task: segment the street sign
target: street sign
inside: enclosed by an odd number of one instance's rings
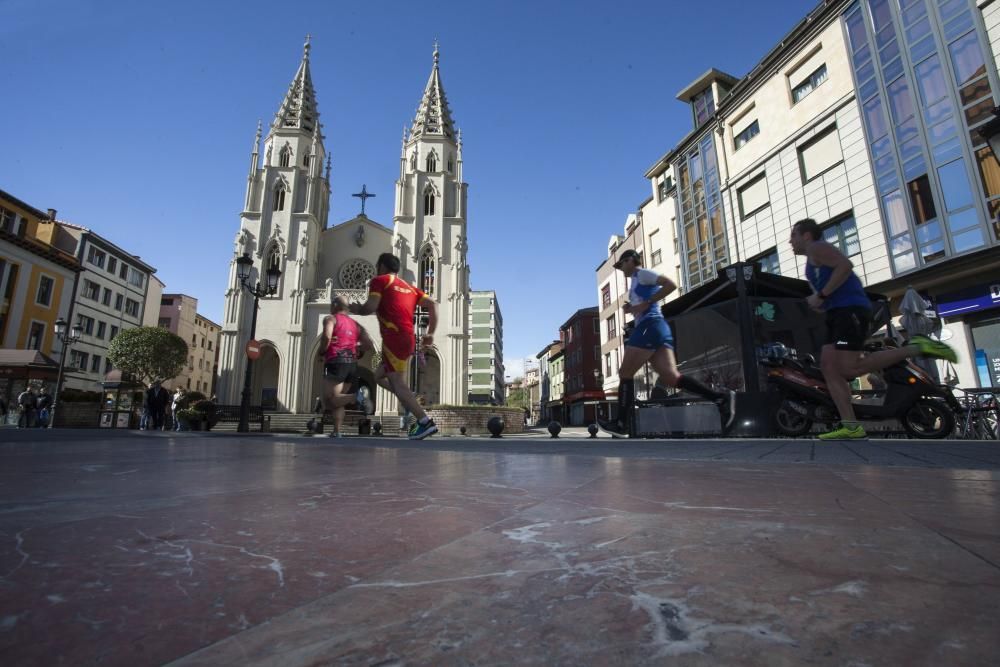
[[[246,347],[246,351],[247,357],[251,360],[257,360],[260,356],[261,352],[261,348],[259,342],[253,339],[252,339],[247,342]]]

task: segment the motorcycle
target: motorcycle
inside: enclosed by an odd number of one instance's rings
[[[856,417],[861,421],[898,420],[911,437],[923,439],[945,438],[954,432],[956,420],[955,415],[961,408],[950,387],[937,383],[922,369],[908,358],[881,371],[886,387],[879,401],[856,399],[852,401]],[[814,421],[831,426],[839,420],[838,412],[828,391],[824,377],[813,356],[808,354],[796,359],[781,343],[768,346],[760,362],[767,370],[768,385],[780,392],[780,400],[772,418],[778,433],[789,436],[800,436],[811,431]],[[866,351],[871,352],[880,348],[876,345],[867,345]]]

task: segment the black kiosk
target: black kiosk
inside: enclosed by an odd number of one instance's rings
[[[805,299],[812,291],[807,281],[763,272],[757,263],[740,262],[720,270],[716,279],[689,292],[661,308],[673,331],[678,368],[681,373],[693,376],[704,383],[737,391],[736,417],[728,435],[746,437],[768,437],[773,435],[772,415],[776,406],[776,396],[767,392],[766,374],[758,363],[772,344],[780,343],[801,355],[812,354],[818,358],[825,336],[825,316],[808,308]],[[644,437],[718,434],[720,426],[716,408],[692,398],[669,397],[640,403],[635,436]],[[869,292],[874,307],[873,330],[881,328],[890,320],[886,298]],[[645,419],[642,411],[666,407],[676,409],[682,405],[689,418]],[[713,429],[699,429],[698,424],[708,423],[704,418],[691,418],[698,410],[711,418]],[[682,427],[664,429],[672,421]]]

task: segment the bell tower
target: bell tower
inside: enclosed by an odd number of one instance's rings
[[[468,349],[469,269],[467,261],[466,211],[467,185],[462,179],[463,168],[461,131],[456,131],[441,80],[439,48],[435,42],[432,69],[411,127],[404,128],[398,178],[395,189],[393,251],[401,260],[400,276],[427,292],[438,305],[439,319],[434,352],[440,364],[436,399],[446,404],[466,404],[468,399]]]

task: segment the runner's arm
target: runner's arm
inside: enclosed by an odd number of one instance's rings
[[[359,337],[357,358],[361,359],[367,352],[375,350],[375,345],[373,340],[370,336],[365,328],[359,325]]]
[[[421,340],[424,347],[430,347],[433,343],[433,336],[437,326],[437,312],[436,303],[430,298],[425,296],[419,301],[418,305],[426,309],[428,314],[428,330]]]
[[[380,294],[370,293],[367,301],[363,304],[359,304],[351,303],[349,306],[349,313],[357,315],[368,315],[373,313],[377,310],[380,300]]]
[[[817,294],[822,299],[827,298],[850,277],[853,270],[853,263],[841,252],[830,243],[812,243],[809,248],[807,256],[810,262],[815,266],[824,266],[833,268],[830,278]]]
[[[320,358],[324,357],[332,338],[335,324],[335,317],[331,315],[326,315],[323,320],[323,331],[321,335],[322,343],[317,353]]]

